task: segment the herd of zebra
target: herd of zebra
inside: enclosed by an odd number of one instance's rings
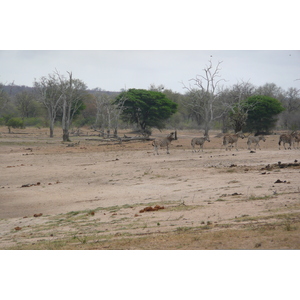
[[[287,149],[285,144],[289,144],[288,149],[292,149],[292,145],[295,149],[295,143],[297,143],[297,148],[299,148],[300,134],[296,132],[292,132],[291,134],[282,134],[280,135],[278,144],[280,149],[281,142],[283,145],[285,150]],[[247,137],[241,132],[237,132],[236,134],[223,134],[223,141],[222,146],[225,146],[226,151],[232,148],[234,143],[236,151],[238,150],[237,146],[237,142],[239,138],[243,139]],[[154,156],[155,154],[159,155],[158,150],[160,148],[166,147],[167,151],[167,154],[169,154],[169,147],[171,143],[175,138],[175,133],[171,132],[167,137],[159,139],[155,139],[152,144],[154,148]],[[257,147],[261,150],[259,143],[261,140],[265,142],[266,140],[263,135],[255,136],[249,135],[247,143],[248,150],[251,150],[251,145],[254,144],[255,151]],[[191,141],[192,151],[196,152],[195,148],[196,144],[200,146],[199,151],[202,150],[203,153],[203,148],[205,141],[210,142],[209,136],[205,135],[204,137],[193,138]]]

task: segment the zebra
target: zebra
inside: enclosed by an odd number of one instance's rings
[[[201,148],[203,153],[203,146],[205,142],[206,141],[210,142],[209,136],[208,135],[204,135],[206,136],[198,138],[193,138],[191,141],[191,145],[193,149],[194,150],[191,152],[196,152],[195,147],[195,145],[199,145],[200,147],[198,152],[200,152],[200,150]]]
[[[245,138],[244,134],[240,131],[235,134],[225,134],[223,138],[223,145],[226,146],[226,152],[228,149],[228,144],[231,144],[232,148],[233,146],[233,142],[235,145],[235,147],[238,152],[237,145],[238,138],[242,138],[243,139]]]
[[[161,139],[155,139],[152,143],[153,148],[154,146],[154,156],[155,154],[155,150],[158,156],[159,155],[158,150],[158,149],[162,147],[166,147],[167,149],[167,154],[171,154],[169,152],[169,146],[171,143],[171,141],[175,139],[174,134],[176,133],[172,132],[166,137]]]
[[[297,143],[297,149],[299,149],[300,135],[299,133],[294,133],[294,144]]]
[[[260,150],[261,150],[259,143],[261,140],[265,142],[266,140],[264,136],[260,135],[258,136],[249,136],[248,139],[247,143],[248,147],[248,150],[252,150],[251,149],[250,147],[252,143],[255,143],[255,151],[256,149],[257,145]]]
[[[295,134],[294,132],[290,134],[282,134],[280,135],[278,145],[279,145],[279,149],[280,151],[280,146],[282,141],[285,151],[286,149],[285,143],[289,144],[288,150],[289,149],[291,149],[292,145],[294,145],[295,138]]]

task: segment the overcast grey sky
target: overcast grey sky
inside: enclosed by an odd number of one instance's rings
[[[188,85],[190,79],[202,73],[210,58],[215,66],[222,60],[220,75],[225,80],[224,84],[231,85],[241,81],[248,81],[257,86],[272,82],[285,89],[292,87],[300,88],[300,64],[300,57],[298,33],[298,9],[293,1],[287,0],[283,6],[281,2],[274,2],[254,0],[248,5],[240,5],[235,1],[208,1],[200,4],[194,0],[187,0],[183,3],[157,0],[140,2],[136,0],[120,1],[115,0],[102,2],[87,0],[84,5],[80,2],[59,1],[52,1],[47,5],[38,7],[34,1],[6,1],[2,6],[4,13],[0,20],[2,27],[0,53],[0,82],[4,84],[14,83],[20,85],[32,86],[34,80],[58,70],[62,75],[71,70],[74,77],[83,80],[90,89],[98,87],[110,91],[119,91],[125,88],[141,88],[146,89],[152,84],[161,85],[178,92],[185,92],[182,83]],[[268,49],[256,51],[250,49]],[[208,49],[220,49],[212,51]]]
[[[98,87],[108,91],[119,91],[124,88],[149,88],[150,84],[163,85],[167,88],[181,93],[185,92],[182,82],[188,86],[190,78],[195,78],[196,74],[204,75],[203,70],[211,58],[214,66],[222,60],[220,75],[225,80],[224,85],[232,85],[241,81],[248,81],[257,86],[267,83],[273,83],[285,89],[292,87],[300,88],[300,72],[300,51],[276,50],[263,50],[259,51],[249,50],[234,51],[230,50],[217,50],[213,51],[203,50],[163,50],[159,51],[133,50],[90,50],[59,50],[53,51],[33,50],[1,50],[0,55],[0,83],[7,84],[13,82],[17,85],[23,85],[32,86],[34,79],[38,79],[42,76],[46,76],[57,69],[62,74],[67,75],[66,71],[72,71],[74,77],[83,80],[90,89]]]

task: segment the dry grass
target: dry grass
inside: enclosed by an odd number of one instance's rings
[[[148,249],[159,250],[194,249],[299,249],[300,245],[299,235],[300,231],[300,213],[275,213],[264,216],[252,216],[244,215],[226,223],[220,223],[207,221],[195,226],[180,226],[183,215],[178,215],[177,219],[171,219],[171,226],[165,226],[166,221],[165,215],[172,211],[181,212],[198,209],[199,207],[191,207],[180,203],[172,204],[161,211],[157,211],[156,216],[150,215],[140,219],[142,213],[135,218],[129,217],[126,211],[134,208],[127,205],[120,207],[99,208],[91,211],[74,211],[69,213],[46,217],[47,221],[43,224],[36,225],[21,231],[11,233],[16,241],[22,236],[23,240],[10,247],[4,249],[10,249],[25,250],[29,249],[50,250],[109,249],[137,249],[144,250]],[[110,214],[109,221],[102,223],[99,214]],[[136,208],[141,207],[137,204]]]
[[[253,224],[243,225],[242,228],[234,229],[229,225],[218,228],[208,225],[196,228],[190,227],[179,227],[171,232],[162,232],[139,234],[134,235],[126,232],[115,234],[104,234],[96,233],[88,235],[86,231],[84,235],[76,233],[71,237],[58,239],[54,239],[45,241],[41,240],[30,244],[22,244],[12,248],[15,249],[32,249],[49,250],[53,249],[62,250],[80,250],[84,249],[88,250],[113,249],[136,249],[145,250],[150,249],[154,250],[201,249],[214,249],[212,250],[230,249],[300,249],[300,243],[299,236],[300,230],[300,219],[291,223],[290,221],[261,224],[257,225]]]

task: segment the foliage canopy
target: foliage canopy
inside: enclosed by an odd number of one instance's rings
[[[140,89],[130,89],[127,91],[120,93],[113,104],[118,104],[125,96],[126,100],[123,105],[121,117],[123,121],[128,122],[132,124],[136,124],[143,130],[154,127],[162,130],[165,126],[165,121],[173,115],[177,110],[178,104],[168,99],[165,94],[157,91],[151,91]]]
[[[248,98],[245,102],[245,106],[248,106],[252,108],[248,112],[248,116],[246,124],[247,131],[254,131],[257,133],[261,131],[267,131],[267,132],[275,126],[277,120],[276,116],[284,110],[284,108],[279,100],[268,96],[255,95]]]

